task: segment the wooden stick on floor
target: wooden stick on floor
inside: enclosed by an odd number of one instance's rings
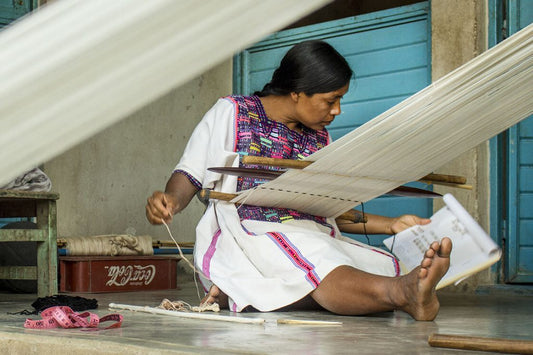
[[[214,314],[210,313],[189,312],[185,312],[169,310],[153,307],[111,303],[109,305],[109,309],[116,310],[127,310],[137,312],[166,315],[176,317],[214,321],[220,321],[238,323],[259,324],[272,323],[263,318],[250,317],[231,315]],[[309,320],[305,319],[278,319],[274,322],[278,325],[284,325],[321,326],[342,325],[342,322],[334,321]]]
[[[518,354],[533,354],[533,341],[492,338],[454,335],[442,334],[435,333],[429,336],[428,342],[430,346],[435,347],[469,350],[485,351]]]

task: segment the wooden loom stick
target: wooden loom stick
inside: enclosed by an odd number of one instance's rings
[[[435,347],[451,348],[456,349],[470,350],[487,351],[508,353],[527,354],[533,354],[533,341],[506,339],[465,336],[441,334],[434,333],[429,336],[428,342],[430,346]]]
[[[461,185],[466,183],[466,177],[454,175],[429,173],[431,174],[429,174],[420,179],[420,181],[426,180],[427,181],[438,182],[455,184],[459,184]]]
[[[206,201],[210,199],[216,199],[229,202],[238,196],[237,194],[227,193],[220,192],[206,189],[202,189],[197,193],[200,200],[202,201]],[[354,223],[367,223],[367,218],[360,211],[354,210],[350,210],[337,217],[337,219],[348,220]]]
[[[422,179],[418,181],[425,183],[429,185],[439,185],[465,189],[470,190],[474,189],[472,185],[465,184],[461,184],[444,182],[437,182],[429,180]]]
[[[176,317],[208,320],[219,321],[232,322],[237,323],[260,324],[264,324],[266,319],[262,318],[243,317],[212,314],[189,312],[183,312],[168,310],[152,307],[110,303],[109,306],[110,309],[120,309],[140,312],[156,314],[168,315]]]
[[[297,169],[303,169],[313,163],[312,161],[297,160],[287,159],[273,158],[258,156],[241,156],[241,162],[245,164],[265,165]]]
[[[118,309],[155,314],[168,315],[176,317],[192,319],[197,319],[215,321],[221,321],[237,323],[254,324],[260,324],[271,323],[272,321],[263,318],[249,317],[245,317],[226,315],[213,314],[193,312],[185,312],[169,310],[153,307],[122,304],[110,303],[108,307],[115,310]],[[283,324],[290,325],[318,325],[322,326],[333,325],[342,325],[342,322],[334,321],[306,320],[294,319],[278,319],[274,322],[279,325]]]
[[[311,165],[314,162],[312,161],[272,158],[257,156],[243,156],[241,160],[243,164],[260,165],[273,166],[297,169],[303,169]],[[418,181],[434,184],[445,184],[448,186],[458,187],[470,189],[473,188],[469,185],[466,185],[466,178],[461,176],[442,174],[436,174],[432,173],[423,177]]]
[[[175,243],[173,241],[169,240],[155,240],[151,243],[154,248],[161,247],[175,247]],[[57,245],[59,248],[63,248],[67,246],[68,244],[68,240],[64,238],[58,238],[57,241]],[[191,248],[194,247],[195,242],[180,242],[180,246],[187,248]]]
[[[297,325],[340,325],[344,324],[342,322],[334,321],[328,321],[310,320],[288,319],[278,319],[276,324]]]

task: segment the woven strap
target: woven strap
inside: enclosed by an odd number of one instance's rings
[[[64,328],[89,328],[86,330],[93,330],[117,328],[121,326],[123,320],[123,316],[119,314],[113,314],[107,315],[101,318],[96,314],[88,312],[78,313],[73,311],[70,307],[64,306],[56,306],[45,309],[41,313],[42,320],[37,320],[27,319],[24,324],[24,328],[37,329]],[[104,328],[98,328],[98,324],[106,321],[116,321],[111,325]]]

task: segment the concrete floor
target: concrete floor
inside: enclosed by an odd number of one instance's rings
[[[402,312],[392,312],[364,317],[342,317],[323,312],[291,312],[232,314],[226,311],[221,314],[243,317],[266,318],[265,324],[243,324],[178,318],[170,316],[127,311],[120,311],[124,316],[123,326],[118,329],[90,332],[73,329],[31,330],[22,328],[26,318],[40,319],[40,316],[11,315],[6,313],[20,311],[25,309],[32,310],[31,304],[36,298],[35,294],[0,294],[0,354],[86,354],[251,354],[383,354],[392,352],[396,354],[442,354],[451,353],[476,354],[481,352],[435,348],[430,347],[427,342],[428,336],[433,333],[533,340],[532,294],[528,288],[523,294],[488,291],[483,295],[440,294],[442,309],[435,322],[416,322]],[[78,294],[88,298],[97,298],[100,307],[93,311],[101,316],[111,313],[108,309],[109,302],[154,307],[164,298],[187,301],[193,305],[198,305],[194,281],[182,281],[178,290],[120,293]],[[341,326],[277,325],[276,320],[280,318],[314,320],[341,321]]]

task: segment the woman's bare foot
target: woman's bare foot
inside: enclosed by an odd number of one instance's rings
[[[409,314],[416,320],[430,321],[436,317],[440,307],[436,294],[435,287],[448,270],[450,262],[450,255],[452,248],[452,241],[448,238],[443,238],[441,243],[435,242],[431,244],[430,248],[426,251],[425,256],[419,267],[415,269],[405,276],[398,279],[404,297],[399,308]]]
[[[226,309],[229,307],[228,296],[223,292],[215,285],[212,285],[208,293],[201,301],[200,305],[218,303],[219,307],[222,309]]]

